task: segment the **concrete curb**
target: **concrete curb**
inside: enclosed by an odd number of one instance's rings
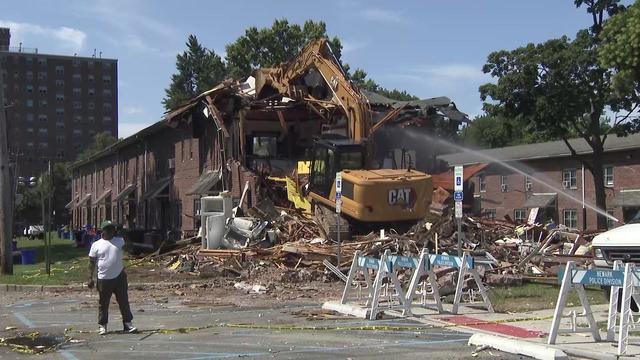
[[[4,284],[0,284],[0,293],[5,292],[43,292],[50,291],[48,292],[65,291],[79,291],[88,289],[84,284],[66,285],[36,285]],[[129,283],[129,290],[145,290],[160,287],[168,287],[180,285],[181,286],[189,286],[193,284],[204,284],[208,282],[174,282],[170,283]]]
[[[471,336],[468,343],[469,345],[482,346],[487,346],[507,353],[523,355],[542,360],[568,360],[569,358],[565,352],[559,349],[545,345],[504,337],[479,333],[478,333]]]

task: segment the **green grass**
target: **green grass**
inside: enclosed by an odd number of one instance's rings
[[[84,282],[86,278],[86,271],[88,264],[88,249],[75,247],[75,242],[67,239],[59,239],[56,233],[51,233],[51,276],[47,276],[45,268],[45,241],[40,239],[30,240],[23,238],[18,238],[18,250],[25,249],[36,249],[36,255],[35,263],[30,265],[22,265],[19,263],[14,263],[14,274],[9,276],[7,275],[0,275],[0,283],[7,284],[25,284],[48,285],[58,285]]]
[[[555,285],[535,283],[527,283],[521,286],[513,287],[491,288],[489,294],[496,311],[501,312],[518,312],[548,309],[554,308],[559,294],[559,285]],[[608,303],[608,299],[598,286],[593,288],[587,288],[587,294],[588,300],[591,305]],[[579,306],[580,302],[576,292],[572,291],[569,295],[567,302],[567,306]]]

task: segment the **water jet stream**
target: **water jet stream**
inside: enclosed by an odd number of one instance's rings
[[[436,142],[440,145],[446,146],[452,149],[479,157],[490,163],[495,163],[504,168],[528,177],[547,188],[573,201],[578,204],[583,204],[582,200],[577,198],[549,182],[532,175],[534,169],[530,169],[523,170],[505,161],[501,160],[477,150],[469,149],[465,147],[440,138],[435,137],[425,133],[418,133],[415,131],[410,130],[405,133],[414,138],[418,137],[422,137],[426,140]],[[616,222],[620,221],[612,215],[592,204],[585,201],[584,206],[607,218]],[[522,165],[522,163],[515,161],[511,161],[514,162]],[[449,164],[452,165],[459,165],[457,164]]]

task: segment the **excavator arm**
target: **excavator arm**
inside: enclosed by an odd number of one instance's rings
[[[370,106],[365,96],[347,80],[346,75],[332,51],[326,37],[309,42],[295,59],[276,68],[258,70],[255,74],[256,80],[256,90],[258,94],[266,85],[270,86],[281,94],[293,98],[303,98],[320,106],[329,105],[301,90],[296,82],[313,69],[319,73],[332,93],[331,103],[333,103],[341,108],[347,120],[348,137],[356,141],[363,140],[368,136],[372,123]]]

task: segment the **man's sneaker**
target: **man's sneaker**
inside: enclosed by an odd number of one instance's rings
[[[107,332],[107,328],[106,326],[100,325],[98,331],[99,335],[105,335]]]
[[[133,326],[131,322],[127,322],[129,323],[124,323],[124,332],[129,333],[135,333],[137,330],[137,328]]]

